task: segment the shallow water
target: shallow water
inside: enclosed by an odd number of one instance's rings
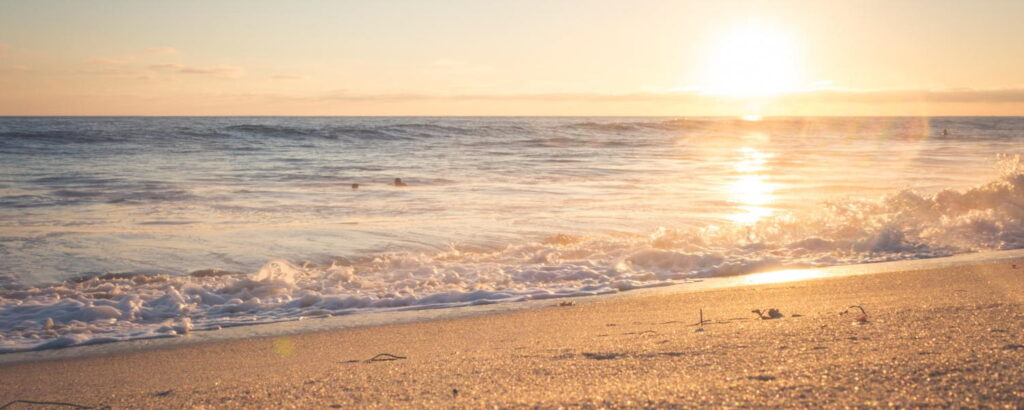
[[[1024,151],[1024,118],[791,118],[756,121],[711,118],[0,118],[0,305],[0,351],[171,335],[190,330],[381,310],[419,309],[603,293],[676,283],[689,279],[776,269],[934,257],[975,251],[1024,248],[1024,178],[1017,155]],[[388,184],[399,176],[410,186],[399,189]]]

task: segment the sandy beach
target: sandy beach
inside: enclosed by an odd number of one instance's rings
[[[0,410],[47,409],[830,408],[1024,408],[1024,46],[1024,0],[956,2],[863,0],[482,1],[186,1],[155,9],[153,2],[0,1]]]
[[[121,408],[160,408],[491,407],[554,407],[835,406],[983,406],[1019,408],[1024,401],[1024,263],[1002,262],[925,270],[884,273],[722,289],[645,294],[562,306],[560,300],[540,309],[463,318],[249,340],[186,345],[123,354],[9,364],[0,369],[0,401],[26,400],[67,402],[85,406]],[[750,310],[776,308],[784,317],[761,320]],[[842,315],[853,304],[866,308],[866,323],[857,309]],[[708,323],[697,325],[701,308]]]

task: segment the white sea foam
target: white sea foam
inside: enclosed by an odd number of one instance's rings
[[[1019,157],[1006,157],[1001,161],[1002,175],[992,182],[966,190],[943,190],[928,196],[907,189],[875,200],[832,201],[811,212],[796,212],[764,219],[752,225],[710,225],[693,229],[660,229],[649,236],[581,237],[557,235],[540,242],[512,245],[496,251],[453,249],[441,253],[410,252],[381,254],[367,261],[319,266],[274,259],[252,274],[206,271],[180,276],[162,274],[108,275],[42,286],[24,284],[11,275],[0,277],[0,352],[57,348],[123,340],[174,336],[225,327],[373,311],[422,309],[612,293],[636,288],[676,284],[694,278],[747,273],[775,268],[819,266],[932,257],[982,250],[1024,248],[1024,168]]]

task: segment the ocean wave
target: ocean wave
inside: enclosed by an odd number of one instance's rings
[[[133,181],[115,178],[98,178],[76,175],[63,175],[35,179],[32,183],[49,188],[49,192],[37,194],[11,195],[0,196],[0,207],[21,208],[48,207],[95,203],[120,204],[139,204],[165,202],[194,201],[197,197],[188,190],[180,188],[173,184],[159,181]]]
[[[406,140],[471,133],[471,129],[446,125],[423,123],[409,123],[407,124],[387,124],[356,126],[324,125],[316,127],[299,127],[279,125],[246,124],[232,125],[225,128],[226,131],[266,137],[293,139],[351,140],[368,141],[393,141]]]
[[[557,131],[608,134],[642,135],[652,131],[681,132],[686,134],[713,135],[728,135],[758,133],[802,134],[829,138],[833,137],[844,138],[848,137],[917,140],[928,138],[954,140],[968,140],[973,139],[996,140],[1019,137],[1019,122],[1014,118],[962,117],[939,117],[931,118],[909,117],[876,117],[872,118],[850,117],[817,118],[813,117],[768,117],[755,121],[749,121],[739,118],[686,117],[678,118],[627,119],[600,121],[594,120],[563,124],[556,127]]]
[[[711,225],[690,229],[661,228],[649,236],[607,238],[560,234],[536,242],[515,244],[498,249],[455,247],[440,253],[389,253],[350,259],[339,258],[325,265],[274,260],[252,274],[208,269],[183,275],[133,273],[109,274],[38,286],[25,284],[12,276],[0,276],[0,352],[54,348],[133,339],[175,336],[198,330],[372,311],[424,309],[611,293],[638,288],[674,284],[696,278],[743,274],[766,270],[934,257],[984,250],[1024,248],[1024,166],[1019,156],[1004,156],[999,163],[1002,176],[988,183],[965,190],[947,189],[928,195],[905,189],[875,200],[846,200],[823,203],[817,210],[771,217],[749,226]]]
[[[336,141],[347,142],[400,141],[464,137],[458,143],[493,145],[493,139],[516,141],[523,139],[524,146],[547,147],[599,145],[606,141],[607,146],[645,144],[644,136],[687,135],[734,135],[738,133],[797,133],[819,137],[897,138],[914,140],[922,138],[949,139],[995,139],[1018,136],[1019,123],[1013,119],[977,118],[837,118],[771,117],[758,121],[724,118],[687,117],[683,118],[592,118],[576,121],[528,122],[521,120],[484,121],[472,119],[436,121],[424,120],[369,119],[360,121],[345,121],[327,118],[303,121],[276,119],[232,118],[182,124],[181,119],[124,119],[117,122],[98,120],[87,121],[14,119],[0,127],[0,153],[45,152],[61,153],[68,149],[81,150],[80,144],[103,143],[137,143],[148,149],[158,145],[164,149],[194,150],[221,149],[233,151],[264,149],[267,143],[275,141]],[[62,149],[58,143],[75,145]]]
[[[604,121],[586,121],[567,124],[558,127],[563,130],[580,130],[592,132],[623,133],[657,130],[668,131],[675,131],[708,127],[729,128],[734,128],[739,125],[749,128],[760,124],[738,119],[732,119],[672,118],[668,119],[658,118],[660,119],[642,120],[635,119]],[[767,120],[771,122],[780,120]]]
[[[29,142],[48,143],[105,143],[122,142],[126,139],[115,134],[92,130],[64,130],[57,129],[53,130],[29,130],[7,131],[0,131],[0,147],[9,144]]]

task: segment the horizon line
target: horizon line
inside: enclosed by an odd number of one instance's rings
[[[246,114],[230,115],[152,115],[144,114],[140,115],[124,114],[92,115],[79,115],[75,114],[63,115],[38,115],[0,114],[0,118],[232,118],[279,118],[283,117],[298,118],[717,118],[742,119],[747,115],[575,115],[398,115],[348,115],[344,114],[332,115],[251,115]],[[760,115],[760,120],[746,120],[752,122],[769,119],[802,118],[1024,118],[1023,114],[1007,115],[994,114],[988,115],[919,115],[897,114],[871,115],[836,115],[832,114],[814,115]]]

